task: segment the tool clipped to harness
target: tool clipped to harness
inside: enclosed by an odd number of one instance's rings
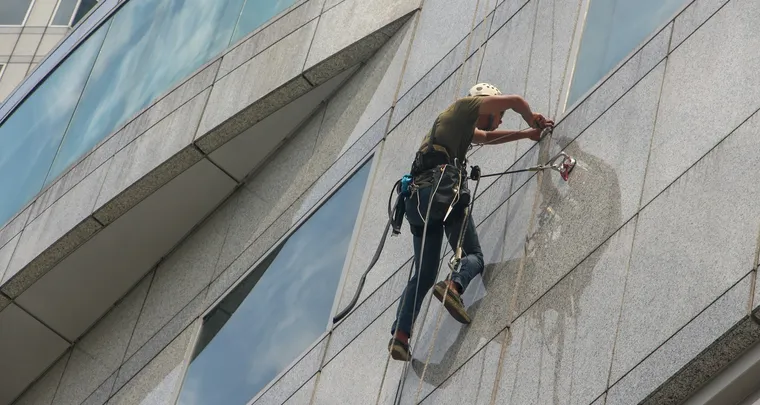
[[[406,199],[411,196],[411,190],[413,179],[411,175],[406,174],[399,180],[398,180],[394,186],[397,196],[395,204],[392,209],[390,206],[390,200],[392,196],[389,199],[389,220],[391,221],[392,235],[390,236],[396,236],[400,234],[406,209]]]

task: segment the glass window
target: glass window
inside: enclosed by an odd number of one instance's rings
[[[297,0],[279,0],[275,1],[269,0],[246,0],[231,42],[236,41],[253,31],[260,26],[265,23],[274,16],[285,10],[294,4]]]
[[[49,183],[103,139],[173,86],[228,47],[235,31],[241,37],[293,4],[294,0],[242,0],[130,0],[123,5],[108,22],[112,28],[99,27],[95,38],[84,40],[95,44],[82,47],[97,50],[87,65],[65,66],[72,61],[65,61],[55,69],[66,71],[56,76],[79,75],[70,85],[59,83],[48,86],[78,89],[63,96],[48,90],[48,99],[62,99],[57,112],[38,112],[43,118],[29,119],[39,106],[23,106],[33,100],[39,104],[40,97],[30,96],[0,126],[0,149],[13,131],[36,135],[17,136],[12,145],[18,151],[37,150],[36,158],[25,160],[18,155],[12,159],[6,150],[0,150],[0,167],[4,169],[3,177],[16,170],[30,175],[28,182],[0,177],[0,195],[11,196],[0,203],[0,224],[8,219],[6,210],[26,203],[34,195],[33,191]],[[64,23],[74,13],[71,25],[75,24],[97,4],[97,0],[59,0],[58,8],[51,23]],[[21,24],[25,18],[32,0],[0,0],[0,24]],[[14,127],[25,121],[35,123],[28,128]],[[40,143],[57,145],[51,149],[39,148]],[[8,166],[12,161],[26,167],[18,168]],[[240,20],[244,5],[246,11]],[[54,156],[47,155],[53,149]],[[41,165],[30,168],[30,164]],[[42,173],[41,184],[38,177]]]
[[[74,26],[97,4],[98,0],[80,0],[80,2],[73,19],[70,26]]]
[[[49,180],[54,178],[80,157],[136,113],[147,106],[158,96],[226,48],[244,0],[213,1],[207,0],[130,0],[116,15],[84,92],[54,163]]]
[[[0,207],[0,225],[9,219],[40,191],[61,140],[65,128],[70,119],[83,88],[88,74],[99,50],[107,29],[107,24],[93,34],[89,40],[83,44],[28,97],[0,127]]]
[[[51,25],[64,26],[69,26],[70,21],[79,0],[59,0],[59,2],[51,24]]]
[[[589,7],[567,103],[569,107],[590,89],[657,28],[674,16],[675,12],[685,4],[688,0],[590,0]]]
[[[371,161],[366,163],[323,205],[267,257],[206,316],[181,391],[178,404],[185,405],[216,404],[244,405],[327,330],[338,285],[371,165]]]
[[[0,25],[22,25],[24,22],[31,4],[32,0],[0,0]]]

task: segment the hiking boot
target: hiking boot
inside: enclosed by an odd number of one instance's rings
[[[389,349],[391,356],[395,360],[408,361],[410,360],[409,345],[399,340],[392,336],[389,343]]]
[[[446,295],[446,299],[444,303],[444,306],[453,318],[459,322],[465,324],[469,324],[471,320],[465,309],[459,293],[454,289],[450,287],[446,293],[447,284],[444,280],[435,285],[433,294],[439,301],[443,301],[444,294]]]

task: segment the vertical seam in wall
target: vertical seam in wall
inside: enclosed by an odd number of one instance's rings
[[[627,285],[629,278],[632,258],[634,251],[635,241],[638,229],[639,213],[635,213],[634,222],[633,236],[632,236],[630,248],[626,264],[625,276],[625,280],[624,282],[620,300],[620,306],[618,312],[618,318],[616,324],[610,361],[607,379],[605,386],[605,392],[607,392],[611,385],[611,376],[613,365],[615,362],[615,356],[620,328],[622,322],[623,312],[625,301],[625,297],[627,289]]]
[[[319,141],[322,136],[324,123],[327,115],[327,111],[331,104],[334,100],[331,96],[329,99],[325,100],[318,105],[316,113],[318,114],[321,112],[322,115],[314,142],[312,146],[312,154],[310,157],[314,154],[319,143]],[[361,64],[354,74],[360,70],[363,64]],[[310,119],[306,119],[304,123],[305,128],[306,124]],[[294,133],[293,139],[298,136]],[[347,81],[352,79],[348,78]]]
[[[728,4],[733,0],[727,0],[712,13],[703,21],[695,28],[687,35],[682,39],[676,47],[672,49],[668,48],[669,53],[674,51],[680,47],[710,20]],[[693,0],[689,5],[684,7],[672,20],[675,29],[675,20],[687,9],[691,6],[695,4],[698,0]]]
[[[127,354],[130,346],[144,309],[156,275],[157,265],[148,273],[148,277],[150,277],[150,281],[145,295],[140,306],[140,310],[136,319],[125,349],[117,369],[114,373],[115,375],[114,383],[108,395],[109,399],[115,394],[114,389],[116,388],[118,379],[121,373],[121,370],[127,358]],[[139,347],[135,352],[139,351]]]
[[[638,224],[642,208],[641,206],[645,189],[647,176],[657,123],[664,84],[666,76],[669,57],[667,54],[664,60],[663,75],[661,81],[656,105],[653,125],[650,137],[650,145],[645,166],[644,178],[642,185],[637,211],[634,218],[634,229],[627,261],[625,279],[621,295],[617,323],[615,330],[611,355],[606,384],[605,391],[609,389],[611,382],[611,375],[615,361],[615,355],[624,311],[625,299],[628,283],[632,258],[634,251],[635,242],[638,229]],[[671,22],[669,42],[672,40],[673,24]],[[663,62],[662,60],[658,64]]]
[[[513,321],[513,317],[516,313],[515,307],[517,302],[517,298],[525,263],[530,233],[534,225],[535,213],[537,209],[541,187],[542,173],[538,172],[535,176],[538,176],[537,181],[537,187],[533,197],[533,206],[531,210],[529,224],[526,232],[522,254],[519,261],[517,273],[513,291],[508,309],[507,325],[511,325]],[[529,59],[527,65],[524,89],[527,88],[528,76],[530,68],[530,61],[534,43],[536,28],[535,22],[538,14],[538,4],[536,4],[536,11],[534,15],[534,20],[533,33],[529,50]],[[497,375],[499,379],[502,371],[507,343],[502,348],[499,357],[497,371]],[[491,401],[491,405],[495,404],[496,393],[499,388],[499,380],[496,380],[493,387]],[[517,149],[515,146],[515,156],[517,156]]]
[[[55,388],[54,393],[49,403],[50,405],[54,404],[59,390],[66,372],[72,356],[73,356],[74,347],[72,344],[67,351],[68,355],[66,362],[57,383]],[[44,378],[44,374],[43,376],[40,378]],[[55,363],[53,363],[54,368]],[[42,379],[38,380],[39,381]]]
[[[181,108],[186,104],[190,103],[193,99],[207,90],[209,94],[205,99],[199,115],[198,123],[194,126],[193,130],[194,134],[190,144],[194,146],[204,157],[209,157],[216,149],[207,154],[203,150],[198,144],[199,139],[198,136],[198,131],[203,121],[208,104],[211,99],[211,95],[215,87],[216,79],[209,85],[183,103],[174,110],[170,112],[164,117],[158,120],[141,134],[136,137],[128,143],[123,146],[119,151],[126,148],[140,136],[159,124],[162,121]],[[215,76],[218,75],[221,70],[221,60],[215,72]]]
[[[637,214],[643,209],[642,205],[643,199],[647,184],[647,179],[649,171],[649,166],[652,152],[654,145],[654,139],[656,131],[662,98],[662,94],[664,89],[664,83],[667,76],[667,70],[669,58],[669,54],[665,56],[664,61],[663,74],[659,88],[658,97],[655,108],[655,112],[652,129],[649,142],[650,144],[647,159],[645,163],[645,170],[641,188]],[[672,40],[672,30],[673,26],[671,22],[671,32],[669,42]],[[652,70],[656,69],[659,63],[663,63],[661,60]],[[650,73],[648,73],[642,77],[644,77]],[[636,86],[635,84],[632,88]]]
[[[405,75],[411,53],[416,37],[421,17],[424,0],[421,0],[418,8],[415,14],[412,31],[399,75],[389,113],[387,122],[382,141],[386,139],[389,133],[395,110]]]
[[[316,18],[315,16],[316,22],[314,32],[310,41],[309,46],[305,55],[304,62],[301,69],[301,75],[305,70],[307,64],[312,47],[318,33],[319,24],[320,24],[322,17],[325,12],[325,5],[327,4],[326,0],[323,4],[319,14]],[[309,24],[307,22],[304,26]],[[314,20],[313,18],[309,23]],[[311,83],[308,80],[306,81]]]

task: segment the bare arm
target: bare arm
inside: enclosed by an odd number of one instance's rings
[[[510,109],[513,110],[522,116],[525,121],[529,123],[532,119],[533,114],[529,105],[525,99],[517,95],[497,95],[484,97],[484,98],[479,107],[479,114],[497,114]]]
[[[540,130],[532,129],[519,131],[513,130],[504,130],[484,131],[476,128],[474,134],[472,143],[477,144],[486,144],[490,145],[501,144],[516,141],[523,139],[530,139],[536,141],[540,139]]]
[[[553,126],[553,120],[547,120],[542,114],[533,113],[527,101],[518,95],[496,95],[484,97],[479,107],[479,114],[497,114],[510,109],[520,114],[525,122],[532,128],[542,128],[546,126]]]

